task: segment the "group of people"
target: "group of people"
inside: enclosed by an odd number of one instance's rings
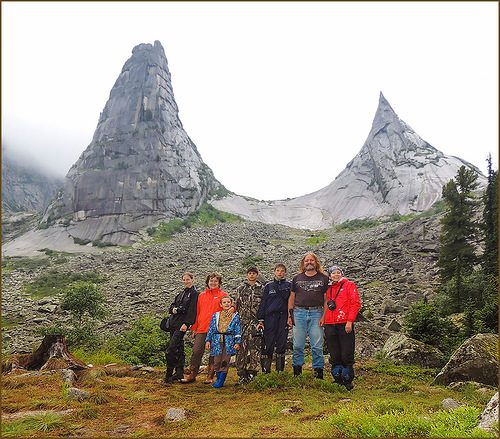
[[[185,287],[175,298],[169,308],[170,320],[170,342],[166,352],[167,367],[164,382],[170,384],[177,381],[185,384],[194,382],[199,372],[205,349],[210,352],[205,383],[217,388],[222,387],[226,379],[231,357],[236,354],[235,362],[240,384],[248,383],[255,378],[260,367],[263,373],[270,373],[274,354],[278,373],[285,369],[285,354],[289,329],[292,328],[293,342],[292,364],[294,376],[301,375],[304,362],[304,348],[308,336],[312,353],[312,366],[315,378],[322,379],[324,367],[323,344],[324,339],[330,356],[331,373],[335,382],[351,390],[354,377],[354,351],[355,343],[354,324],[361,305],[356,285],[345,277],[341,267],[333,266],[325,273],[316,254],[309,251],[302,257],[298,274],[290,281],[286,280],[287,267],[281,262],[274,267],[274,279],[264,285],[259,279],[259,270],[255,267],[248,268],[246,280],[236,289],[236,301],[221,289],[222,277],[219,273],[211,273],[205,278],[206,290],[198,294],[193,284],[193,274],[185,273],[182,278]],[[193,339],[193,347],[189,367],[185,370],[184,336],[190,328]]]

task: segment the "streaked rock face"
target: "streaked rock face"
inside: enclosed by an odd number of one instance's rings
[[[318,229],[330,227],[334,223],[340,223],[347,220],[388,216],[395,213],[404,214],[425,211],[441,198],[442,186],[456,175],[457,171],[462,165],[480,171],[471,164],[454,156],[447,156],[420,138],[411,127],[399,118],[381,93],[377,111],[368,137],[361,150],[331,184],[319,191],[289,200],[264,202],[252,201],[239,196],[232,196],[212,202],[215,207],[254,220],[303,228]],[[484,176],[480,175],[480,183],[486,182]]]
[[[3,215],[12,214],[18,212],[43,212],[54,197],[63,184],[62,179],[53,176],[47,175],[36,169],[32,162],[14,160],[2,149],[2,205]]]
[[[193,212],[213,193],[222,187],[205,164],[195,146],[185,131],[179,118],[166,57],[161,43],[156,40],[154,44],[141,44],[135,47],[130,58],[125,64],[111,91],[109,99],[101,115],[91,143],[68,172],[65,181],[64,194],[49,207],[44,219],[50,224],[59,219],[72,220],[68,228],[70,234],[78,238],[124,244],[132,242],[136,231],[162,218],[181,217]]]

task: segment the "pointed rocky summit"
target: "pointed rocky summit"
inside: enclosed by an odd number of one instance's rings
[[[485,179],[476,167],[465,161],[453,156],[447,156],[420,138],[411,127],[399,118],[381,92],[379,103],[368,138],[360,151],[330,185],[316,192],[289,200],[266,202],[250,201],[240,196],[230,196],[213,202],[214,206],[222,210],[241,215],[246,218],[269,223],[279,223],[294,227],[313,229],[325,228],[348,220],[389,216],[393,214],[405,214],[425,211],[441,198],[443,185],[455,176],[459,168],[464,165],[477,171],[480,176],[479,181],[484,183]]]
[[[123,68],[111,91],[110,96],[101,114],[91,143],[67,173],[63,195],[53,202],[45,214],[44,221],[49,225],[60,223],[65,225],[69,234],[83,241],[99,241],[117,244],[129,244],[135,240],[138,230],[164,218],[181,217],[193,212],[214,193],[222,188],[221,184],[215,179],[211,170],[203,161],[196,147],[183,128],[174,97],[165,51],[158,40],[153,44],[141,44],[136,46]]]

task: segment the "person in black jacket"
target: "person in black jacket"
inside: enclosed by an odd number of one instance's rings
[[[187,271],[182,278],[185,288],[175,297],[174,302],[169,306],[170,319],[170,342],[165,352],[167,365],[164,381],[165,384],[170,384],[183,378],[183,374],[185,362],[184,339],[186,332],[196,319],[196,315],[198,294],[193,284],[193,275]]]
[[[271,369],[272,358],[274,350],[276,350],[276,371],[283,371],[285,364],[285,353],[288,334],[288,327],[287,323],[288,315],[288,301],[291,289],[291,283],[285,279],[287,269],[284,264],[278,263],[275,267],[274,271],[275,279],[265,285],[263,292],[263,297],[257,313],[258,322],[257,329],[263,329],[264,345],[261,356],[261,365],[263,373],[269,373]]]

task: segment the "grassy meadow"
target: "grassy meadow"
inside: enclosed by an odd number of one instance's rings
[[[356,364],[357,376],[354,389],[350,392],[333,383],[329,375],[324,381],[312,378],[312,372],[306,369],[301,377],[293,377],[288,364],[284,373],[260,374],[253,383],[243,386],[236,386],[236,370],[231,367],[225,387],[218,390],[202,383],[202,379],[190,385],[175,384],[167,386],[162,384],[163,368],[155,368],[151,371],[133,370],[127,365],[96,366],[79,374],[75,387],[89,392],[89,398],[81,402],[68,399],[68,384],[63,383],[59,372],[40,376],[10,374],[2,376],[2,437],[63,437],[67,436],[88,437],[104,436],[139,437],[435,437],[497,437],[476,428],[480,413],[496,390],[492,388],[478,390],[470,384],[459,390],[430,385],[436,371],[407,366],[399,366],[380,360],[370,360]],[[183,421],[164,421],[167,409],[180,406],[186,410],[187,419]],[[441,403],[444,398],[452,398],[463,405],[457,409],[446,412]]]

